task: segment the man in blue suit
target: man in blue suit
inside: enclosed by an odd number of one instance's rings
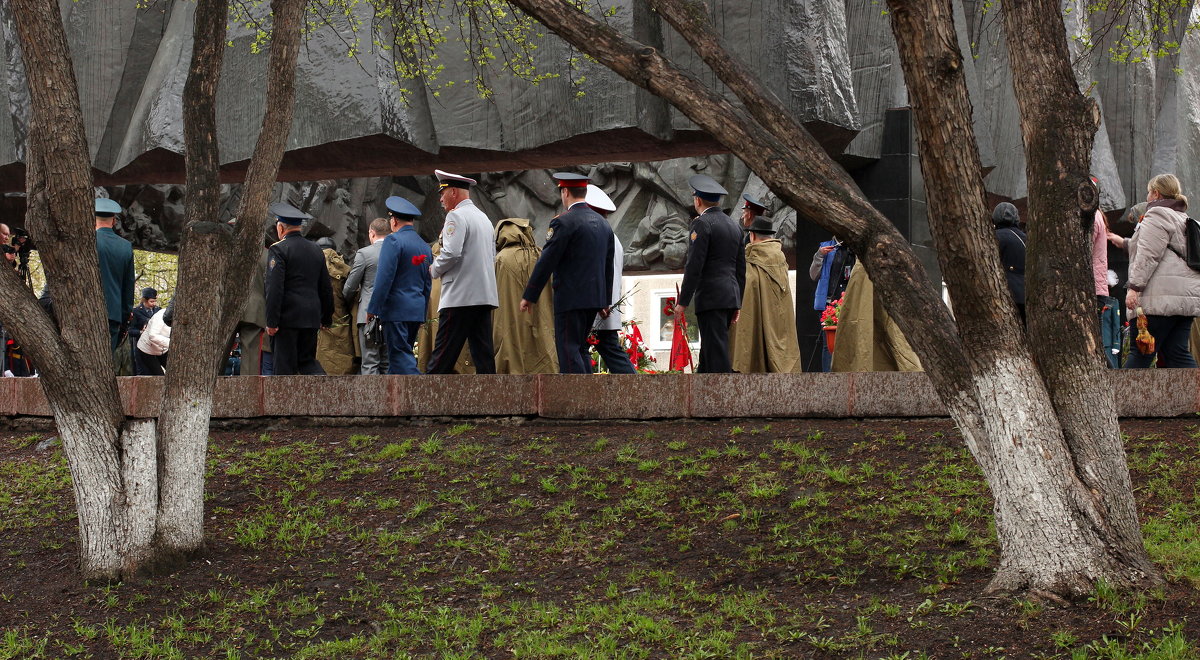
[[[115,350],[119,343],[121,332],[127,328],[132,314],[135,277],[132,246],[130,242],[117,235],[114,230],[115,216],[123,211],[121,206],[111,199],[97,198],[94,206],[97,255],[109,326],[111,349]]]
[[[430,246],[423,241],[413,227],[413,222],[421,213],[410,201],[398,196],[391,196],[384,202],[390,213],[389,221],[392,232],[383,240],[379,255],[372,296],[367,311],[367,323],[377,317],[382,322],[388,353],[388,374],[420,374],[414,352],[414,345],[419,328],[425,320],[432,281],[429,268],[432,257]]]
[[[548,280],[553,276],[556,345],[561,373],[591,373],[591,366],[586,356],[588,336],[597,313],[607,318],[614,282],[613,261],[615,237],[607,221],[586,204],[588,177],[572,173],[560,173],[553,176],[558,182],[565,212],[551,221],[546,244],[527,285],[520,304],[521,311],[531,312]]]

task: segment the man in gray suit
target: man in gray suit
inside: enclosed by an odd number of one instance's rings
[[[478,374],[492,374],[496,373],[492,334],[492,311],[498,307],[498,295],[494,262],[495,254],[494,228],[491,221],[470,199],[469,190],[476,180],[435,169],[440,185],[439,201],[447,213],[441,236],[441,250],[430,267],[431,277],[441,279],[442,285],[439,303],[438,329],[428,367],[428,374],[451,374],[465,343],[469,344],[471,356]]]
[[[358,250],[354,258],[352,267],[343,288],[343,293],[348,305],[358,294],[358,303],[356,319],[362,358],[360,370],[361,375],[374,375],[387,373],[388,361],[386,344],[382,340],[382,333],[377,334],[378,342],[366,333],[367,312],[372,296],[382,241],[391,232],[388,220],[383,218],[376,218],[370,224],[368,232],[370,244]]]

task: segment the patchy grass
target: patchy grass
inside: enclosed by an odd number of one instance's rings
[[[458,425],[384,428],[352,434],[334,429],[215,434],[209,455],[208,554],[178,573],[135,583],[87,587],[74,578],[75,526],[69,475],[59,450],[37,454],[29,438],[3,438],[0,455],[0,658],[119,657],[139,658],[616,657],[726,658],[870,657],[1196,658],[1200,556],[1197,429],[1181,421],[1128,424],[1130,460],[1150,552],[1171,580],[1161,593],[1123,594],[1101,584],[1088,602],[1067,608],[983,596],[997,556],[988,489],[947,422],[751,421],[739,423]]]

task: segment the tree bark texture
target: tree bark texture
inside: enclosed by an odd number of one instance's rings
[[[199,0],[196,13],[193,57],[183,99],[188,193],[186,204],[187,222],[180,252],[180,283],[173,334],[171,367],[168,371],[158,425],[162,454],[158,541],[164,551],[183,557],[203,548],[203,494],[208,429],[217,372],[246,298],[245,294],[262,247],[263,225],[269,195],[276,179],[292,121],[294,102],[294,79],[304,4],[302,0],[274,0],[266,110],[257,145],[248,169],[235,228],[215,222],[220,198],[216,128],[216,94],[225,40],[226,0]]]
[[[1099,577],[1111,578],[1110,565],[1101,561],[1105,537],[1092,530],[1075,538],[1074,525],[1096,519],[1080,513],[1078,478],[1051,400],[1018,325],[1001,271],[987,212],[977,151],[949,1],[935,2],[936,21],[908,12],[906,71],[920,69],[909,86],[945,87],[951,96],[940,100],[924,94],[914,102],[924,154],[939,153],[938,160],[922,160],[931,195],[931,216],[943,272],[956,274],[949,283],[960,323],[956,326],[904,240],[862,196],[848,177],[724,49],[708,22],[706,6],[693,0],[648,0],[655,10],[674,26],[744,105],[745,111],[731,104],[649,48],[630,39],[559,0],[511,0],[558,35],[629,80],[665,99],[745,161],[789,205],[848,242],[871,272],[889,274],[876,278],[879,293],[920,357],[934,385],[992,484],[997,498],[997,526],[1002,530],[1002,567],[993,586],[1073,595]],[[1033,577],[1018,584],[1000,576],[1018,574]],[[896,1],[892,9],[908,10],[909,3]],[[1025,570],[1034,564],[1040,567],[1037,576]],[[1067,554],[1051,556],[1050,547]]]
[[[1148,574],[1141,570],[1134,581],[1109,552],[1116,541],[1129,551],[1128,539],[1114,537],[1107,515],[1088,494],[1051,395],[1045,384],[1090,375],[1090,400],[1073,396],[1065,403],[1075,417],[1089,417],[1098,399],[1106,398],[1114,436],[1118,438],[1115,461],[1125,473],[1125,490],[1107,496],[1132,502],[1111,392],[1103,381],[1095,336],[1090,347],[1085,344],[1086,328],[1098,326],[1091,300],[1090,250],[1084,246],[1074,193],[1054,201],[1036,197],[1052,191],[1031,187],[1031,206],[1050,204],[1061,208],[1065,200],[1074,210],[1071,231],[1046,245],[1030,239],[1030,255],[1073,243],[1058,260],[1064,275],[1044,288],[1077,306],[1044,311],[1030,326],[1030,343],[1018,328],[989,223],[960,52],[956,45],[951,0],[889,0],[890,13],[916,118],[923,174],[927,184],[931,227],[955,308],[969,363],[979,385],[993,461],[980,460],[994,496],[996,525],[1001,548],[1001,565],[989,589],[996,591],[1030,591],[1069,596],[1089,593],[1098,577],[1122,585],[1140,584]],[[1058,24],[1062,63],[1071,89],[1078,95],[1066,55],[1065,32],[1056,8],[1032,21],[1041,26]],[[1053,152],[1028,153],[1031,171],[1047,167],[1056,170]],[[1055,355],[1051,361],[1040,360],[1041,372],[1030,358],[1029,343]],[[1080,330],[1072,348],[1059,343],[1067,326]],[[1062,116],[1063,109],[1054,103],[1037,109],[1049,116]],[[1090,153],[1092,132],[1075,133],[1086,137],[1083,168]],[[1095,485],[1107,492],[1121,490],[1120,481]],[[1139,533],[1133,539],[1142,559],[1148,564]],[[1027,6],[1020,13],[1036,16]]]
[[[1016,97],[1020,108],[1029,195],[1029,251],[1026,270],[1028,323],[1031,341],[1063,433],[1076,478],[1072,493],[1077,516],[1093,529],[1103,553],[1096,560],[1106,580],[1119,586],[1140,587],[1157,584],[1162,579],[1145,552],[1113,395],[1107,381],[1096,310],[1091,265],[1092,230],[1099,195],[1090,179],[1091,153],[1100,118],[1098,104],[1082,95],[1072,69],[1061,5],[1055,0],[1031,0],[1018,4],[1001,4]],[[1012,573],[1006,586],[1020,588],[1026,578],[1019,572]]]
[[[30,85],[33,122],[27,144],[28,227],[41,256],[58,313],[59,330],[33,301],[32,292],[14,290],[10,278],[0,280],[5,301],[2,318],[39,366],[41,381],[57,423],[73,479],[80,530],[80,569],[85,578],[118,579],[150,553],[148,541],[154,520],[142,518],[147,495],[154,490],[153,461],[147,474],[146,427],[125,423],[113,369],[96,249],[89,155],[73,69],[57,3],[52,0],[14,0],[11,5]]]
[[[942,400],[972,444],[983,429],[971,376],[963,364],[964,353],[951,316],[907,241],[862,195],[847,173],[833,162],[807,131],[790,117],[759,102],[766,96],[737,81],[730,82],[738,70],[727,64],[714,70],[735,93],[746,107],[759,105],[755,112],[768,113],[784,138],[778,137],[748,114],[666,59],[657,50],[627,37],[562,0],[509,0],[564,39],[626,79],[671,103],[703,130],[712,135],[755,171],[786,204],[846,241],[869,271],[888,275],[876,278],[876,289],[919,356]],[[711,59],[722,47],[712,31],[687,37],[706,44],[696,52]],[[654,0],[656,9],[669,20],[690,10],[678,0]],[[790,148],[786,140],[798,143]]]

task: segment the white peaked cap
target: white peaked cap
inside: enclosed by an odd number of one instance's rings
[[[599,187],[593,184],[588,184],[585,199],[586,204],[599,210],[610,213],[616,211],[616,206],[606,193]]]
[[[474,179],[460,175],[447,172],[436,169],[434,173],[437,179],[441,182],[446,182],[451,181],[463,183],[469,185],[474,185],[478,182]]]

